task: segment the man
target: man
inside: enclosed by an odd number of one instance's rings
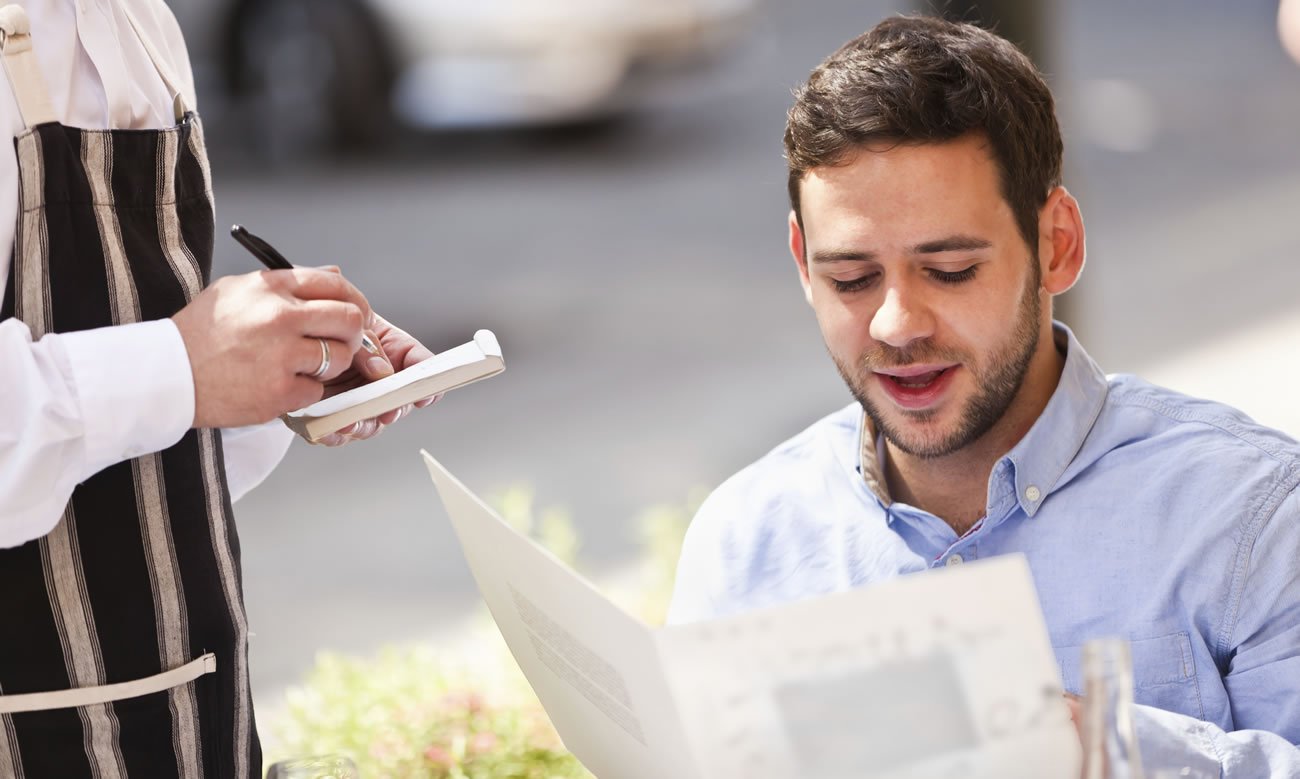
[[[1139,738],[1150,763],[1233,777],[1300,776],[1300,534],[1300,445],[1224,406],[1180,395],[1129,376],[1105,377],[1067,328],[1051,320],[1051,298],[1072,287],[1084,264],[1084,230],[1078,203],[1061,185],[1062,143],[1049,89],[1029,61],[1009,43],[979,28],[924,18],[894,18],[845,45],[817,68],[797,94],[785,134],[791,204],[789,246],[828,349],[857,402],[821,420],[724,483],[702,506],[687,535],[669,620],[692,621],[855,587],[902,574],[1008,553],[1026,554],[1068,689],[1079,693],[1079,646],[1093,637],[1121,635],[1132,643]]]
[[[307,268],[246,274],[208,284],[214,235],[210,177],[185,48],[175,21],[161,0],[32,0],[0,9],[0,45],[8,78],[0,88],[0,117],[16,140],[0,158],[0,243],[13,246],[0,256],[0,706],[0,777],[261,777],[261,758],[248,688],[246,623],[231,502],[263,479],[280,459],[292,436],[275,418],[357,382],[372,380],[431,356],[429,350],[373,313],[364,296],[335,270]],[[335,445],[373,436],[405,409],[354,425],[326,441]],[[378,341],[382,355],[359,349],[364,331]]]
[[[1279,6],[1278,20],[1279,34],[1284,47],[1295,61],[1300,62],[1300,0],[1282,0]]]

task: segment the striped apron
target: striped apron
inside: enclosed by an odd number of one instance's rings
[[[177,445],[105,468],[76,488],[55,530],[20,547],[0,550],[0,777],[261,777],[261,754],[253,720],[247,673],[247,632],[237,540],[226,483],[219,430],[189,430]],[[15,141],[19,161],[21,210],[0,320],[16,316],[30,327],[33,337],[170,317],[197,295],[209,279],[214,232],[210,177],[200,122],[177,97],[178,125],[163,131],[91,131],[58,125],[35,62],[25,14],[11,5],[0,11],[4,61],[27,128]],[[140,36],[169,90],[180,95],[164,59]]]

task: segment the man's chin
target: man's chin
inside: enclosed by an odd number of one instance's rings
[[[932,459],[952,453],[955,439],[960,435],[958,420],[948,419],[945,407],[913,411],[894,408],[881,412],[879,405],[867,405],[867,412],[876,428],[896,448],[907,454],[924,459]]]
[[[907,454],[920,459],[937,459],[953,453],[958,447],[955,443],[952,431],[921,432],[912,430],[902,431],[886,429],[885,434],[887,440],[897,449]]]

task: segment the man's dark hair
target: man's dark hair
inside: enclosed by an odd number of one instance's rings
[[[973,132],[982,135],[989,144],[1000,175],[1002,192],[1033,255],[1037,255],[1038,212],[1052,189],[1061,183],[1063,147],[1051,92],[1036,67],[1022,52],[1006,40],[977,26],[927,17],[906,16],[887,19],[831,54],[796,92],[784,138],[789,173],[788,186],[792,206],[801,226],[800,187],[803,176],[814,168],[844,163],[867,142],[928,143],[949,141]]]

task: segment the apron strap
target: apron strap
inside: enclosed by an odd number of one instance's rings
[[[24,9],[16,4],[0,8],[0,50],[3,54],[4,66],[24,122],[28,129],[57,120],[32,47],[29,19]]]
[[[3,53],[5,67],[26,126],[30,127],[57,120],[42,76],[32,48],[29,19],[24,9],[16,4],[0,7],[0,49]],[[173,99],[173,107],[176,121],[184,119],[188,109],[182,90],[167,61],[144,34],[129,4],[122,4],[121,8]]]
[[[174,98],[173,106],[176,121],[183,120],[188,111],[183,92],[179,86],[180,82],[175,76],[167,60],[162,57],[152,42],[142,31],[139,23],[129,3],[122,3],[119,8],[124,12],[138,39],[144,47],[154,66],[165,85]]]

